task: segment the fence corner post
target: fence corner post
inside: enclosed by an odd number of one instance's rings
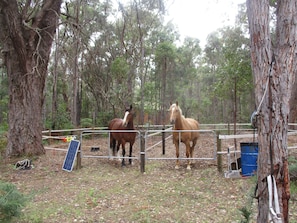
[[[218,131],[216,132],[217,138],[217,167],[219,172],[221,173],[222,171],[222,154],[220,153],[222,150],[221,143],[221,139],[219,139],[220,132]]]

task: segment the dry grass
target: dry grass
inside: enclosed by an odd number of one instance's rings
[[[44,156],[34,162],[36,167],[31,170],[23,171],[7,170],[5,177],[9,177],[8,181],[15,183],[21,191],[27,194],[34,194],[33,202],[25,208],[23,222],[238,222],[241,217],[240,208],[245,205],[252,183],[247,179],[226,179],[218,174],[215,167],[201,168],[193,168],[190,172],[184,169],[176,170],[162,162],[149,162],[146,167],[146,174],[141,174],[137,165],[123,168],[118,164],[110,163],[98,160],[84,163],[83,168],[70,173],[60,170],[54,161],[48,162],[48,159],[53,157]],[[55,164],[49,166],[44,163]]]

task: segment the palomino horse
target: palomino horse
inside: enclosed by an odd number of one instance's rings
[[[189,158],[193,158],[193,151],[196,144],[197,140],[199,137],[199,132],[197,131],[183,131],[179,132],[173,132],[173,143],[175,144],[176,150],[176,157],[177,157],[175,169],[179,169],[179,147],[180,141],[185,144],[186,148],[186,157]],[[173,129],[174,130],[198,130],[199,128],[199,123],[195,120],[190,118],[186,118],[182,115],[182,111],[178,105],[178,101],[177,103],[171,105],[168,111],[170,111],[170,120],[171,124],[174,124]],[[188,160],[187,169],[191,169],[191,160]],[[179,136],[181,136],[181,139],[179,139]],[[192,141],[192,146],[191,144]]]
[[[110,148],[112,149],[113,155],[114,157],[117,150],[117,154],[118,152],[121,144],[122,148],[122,155],[123,157],[122,162],[122,166],[126,165],[125,164],[125,159],[124,161],[125,153],[125,145],[128,141],[130,144],[129,158],[129,163],[132,164],[132,158],[131,160],[132,152],[132,148],[135,141],[136,136],[136,132],[131,131],[133,130],[135,131],[133,121],[134,116],[134,112],[132,110],[132,105],[130,105],[130,107],[125,109],[125,114],[123,119],[117,118],[114,119],[110,121],[108,128],[108,130],[118,130],[114,132],[110,131]],[[123,132],[118,131],[120,130],[124,130]],[[126,130],[130,130],[130,132],[126,131]],[[116,144],[117,141],[117,146]]]

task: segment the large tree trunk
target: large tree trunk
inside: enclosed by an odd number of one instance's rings
[[[296,70],[296,38],[297,32],[296,25],[297,17],[296,0],[282,0],[277,1],[277,15],[276,38],[275,48],[272,49],[270,32],[269,27],[269,0],[247,0],[247,6],[250,32],[251,44],[252,67],[254,77],[255,87],[256,103],[259,108],[258,125],[258,134],[259,146],[257,179],[258,185],[258,215],[257,222],[268,222],[269,206],[267,180],[266,176],[273,175],[276,179],[279,202],[280,204],[281,222],[288,222],[288,202],[290,197],[289,186],[287,142],[287,137],[289,110],[289,101]]]
[[[7,156],[36,155],[44,153],[44,149],[42,143],[42,110],[44,99],[44,89],[51,46],[56,28],[61,6],[61,0],[44,0],[42,5],[36,5],[34,10],[30,8],[33,5],[22,5],[13,0],[7,1],[0,1],[0,19],[1,29],[0,40],[5,49],[5,66],[6,64],[9,83],[9,128],[8,135]],[[32,11],[37,12],[32,15]]]

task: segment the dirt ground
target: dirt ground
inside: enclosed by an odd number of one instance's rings
[[[108,138],[105,134],[86,135],[81,138],[82,160],[82,169],[74,169],[70,173],[61,169],[67,152],[58,149],[67,149],[69,144],[60,140],[46,146],[46,155],[33,159],[33,168],[29,170],[16,170],[13,164],[18,160],[7,160],[1,164],[1,179],[15,184],[21,192],[30,196],[31,200],[23,210],[23,216],[14,222],[50,222],[119,222],[123,223],[130,222],[183,222],[187,223],[206,222],[240,222],[244,220],[241,209],[245,209],[251,212],[251,222],[255,222],[256,210],[255,201],[252,197],[256,180],[255,177],[225,178],[224,173],[227,169],[227,160],[224,154],[223,159],[223,173],[217,172],[217,162],[214,158],[216,146],[216,137],[212,132],[202,133],[194,154],[198,160],[193,160],[192,170],[186,170],[186,160],[181,160],[181,169],[175,170],[175,149],[170,138],[166,140],[165,155],[162,149],[160,136],[148,137],[146,141],[146,152],[145,173],[141,173],[139,160],[140,146],[139,138],[133,149],[133,164],[122,167],[120,162],[116,159],[111,160],[104,157],[109,155],[108,144]],[[297,222],[296,203],[296,197],[290,200],[290,222]],[[225,152],[229,146],[234,145],[234,140],[225,140],[221,146]],[[181,158],[185,157],[185,150],[183,145],[180,150]],[[126,154],[130,151],[126,145]],[[93,148],[99,148],[96,152]],[[292,144],[296,143],[292,139]]]

